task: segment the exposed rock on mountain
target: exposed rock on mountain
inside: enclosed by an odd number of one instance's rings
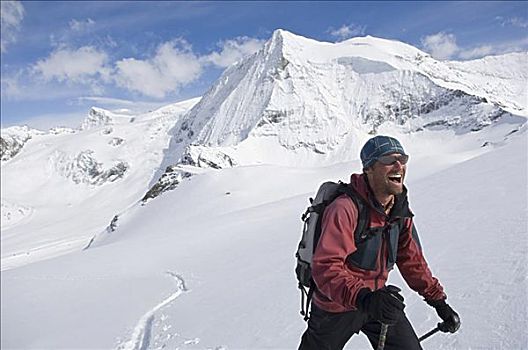
[[[118,146],[122,144],[125,140],[121,138],[117,137],[115,137],[113,138],[107,143],[113,146]]]
[[[82,122],[81,126],[81,130],[85,130],[93,128],[100,126],[103,126],[111,124],[113,120],[112,119],[110,112],[96,107],[92,107],[87,118]]]
[[[45,133],[36,129],[32,129],[27,126],[14,126],[6,129],[2,129],[0,139],[0,158],[2,161],[6,161],[12,158],[18,154],[24,146],[30,139],[36,135],[41,135]]]
[[[2,228],[6,229],[20,222],[24,219],[31,215],[34,209],[21,205],[19,205],[3,199],[1,205],[1,216]]]
[[[145,203],[149,200],[155,198],[164,192],[175,189],[185,178],[190,178],[193,174],[184,170],[176,165],[174,166],[168,166],[165,172],[152,188],[145,194],[141,201]]]
[[[181,164],[194,166],[202,168],[209,168],[218,169],[236,166],[237,164],[230,156],[216,149],[212,149],[203,146],[191,145],[186,150],[183,155],[181,159]]]
[[[54,127],[50,129],[49,130],[49,134],[57,135],[68,134],[73,134],[79,131],[77,130],[66,127]]]
[[[65,177],[71,179],[75,184],[84,183],[94,185],[101,185],[108,182],[113,182],[123,177],[128,170],[129,166],[125,161],[116,161],[111,167],[104,169],[103,164],[97,161],[93,150],[85,150],[73,156],[57,151],[50,158],[50,162],[54,167],[58,173]]]

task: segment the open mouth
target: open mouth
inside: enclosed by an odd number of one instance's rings
[[[395,174],[393,175],[389,175],[388,177],[389,181],[393,182],[394,183],[401,184],[403,178],[401,174]]]

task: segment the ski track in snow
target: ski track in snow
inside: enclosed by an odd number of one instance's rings
[[[155,306],[141,317],[134,329],[131,338],[126,343],[118,345],[117,350],[145,350],[149,349],[151,340],[153,326],[156,313],[157,312],[164,307],[170,304],[183,293],[188,291],[188,290],[185,284],[185,280],[179,275],[170,271],[166,271],[167,275],[171,276],[176,282],[177,287],[175,292]]]

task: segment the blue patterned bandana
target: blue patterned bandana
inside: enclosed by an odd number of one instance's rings
[[[368,140],[363,147],[361,151],[360,156],[364,169],[369,167],[375,163],[381,156],[388,154],[394,153],[398,153],[403,155],[407,155],[406,154],[402,146],[398,140],[392,137],[379,135]]]

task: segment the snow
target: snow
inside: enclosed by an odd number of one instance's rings
[[[527,154],[528,146],[525,135],[505,147],[431,176],[414,184],[413,193],[420,193],[421,197],[411,198],[414,208],[432,208],[423,214],[416,209],[418,229],[425,234],[428,240],[424,243],[428,258],[436,273],[447,288],[449,301],[462,316],[462,327],[459,335],[442,343],[439,338],[430,344],[431,348],[470,348],[521,349],[528,345],[526,309],[528,265],[528,234],[527,229],[528,199],[527,195],[528,183]],[[423,317],[422,306],[416,305],[416,313]],[[413,322],[422,322],[417,314]],[[414,312],[414,304],[409,306],[410,312]],[[441,186],[432,187],[435,182]]]
[[[129,115],[125,121],[110,112],[97,108],[99,115],[112,115],[111,119],[104,117],[105,122],[99,125],[93,119],[93,112],[86,118],[95,123],[91,127],[77,130],[73,133],[36,133],[23,128],[8,128],[6,135],[30,135],[17,155],[2,164],[1,170],[2,216],[2,270],[48,257],[82,249],[93,235],[103,230],[114,216],[137,202],[144,195],[159,176],[157,172],[171,138],[170,130],[177,119],[198,100],[193,100],[164,107],[157,111],[135,117],[132,123]],[[3,208],[14,207],[31,209],[19,211]],[[22,216],[27,217],[31,211],[31,220],[21,220]]]
[[[498,119],[513,115],[519,117],[519,126],[526,121],[528,103],[519,99],[527,80],[524,54],[497,56],[493,59],[476,61],[473,67],[470,62],[440,62],[408,44],[372,37],[356,38],[340,43],[327,43],[301,37],[278,29],[260,51],[227,69],[198,103],[175,125],[170,157],[164,163],[175,164],[182,154],[193,153],[192,148],[203,146],[217,149],[209,154],[224,154],[235,164],[274,164],[303,166],[330,165],[344,160],[351,161],[356,155],[346,150],[358,149],[367,135],[378,132],[382,124],[392,122],[395,128],[404,128],[409,133],[432,127],[438,130],[453,129],[462,134],[482,129]]]
[[[6,229],[20,222],[31,215],[32,209],[27,207],[22,206],[3,200],[1,204],[2,228]]]
[[[462,326],[458,334],[437,334],[423,343],[425,349],[527,349],[528,165],[527,103],[517,91],[526,80],[525,53],[461,62],[438,61],[408,44],[373,37],[355,38],[338,44],[322,43],[278,30],[261,51],[230,67],[204,96],[139,115],[93,108],[79,129],[56,128],[46,132],[17,127],[2,130],[2,155],[9,154],[1,165],[1,269],[1,349],[262,349],[295,349],[306,326],[299,314],[300,298],[294,273],[295,253],[302,228],[300,217],[318,186],[327,180],[348,180],[351,172],[360,172],[359,149],[373,132],[398,137],[411,157],[406,182],[426,258],[447,291],[449,302],[461,316]],[[404,288],[407,314],[419,335],[435,327],[439,318],[393,271],[390,282]],[[370,349],[365,336],[354,336],[346,349]],[[156,187],[170,190],[141,200]],[[127,164],[123,172],[114,172],[116,164]]]
[[[6,161],[12,158],[20,152],[20,151],[29,140],[35,136],[43,134],[42,131],[30,128],[27,126],[14,126],[1,130],[1,153],[0,155],[1,161]]]
[[[175,279],[177,284],[176,291],[142,316],[135,328],[129,341],[123,344],[120,344],[119,349],[127,350],[144,349],[148,349],[151,342],[151,334],[154,320],[157,312],[164,307],[170,304],[184,292],[186,292],[185,281],[179,276],[171,272],[167,272],[167,274]],[[184,344],[190,344],[187,340]],[[195,342],[199,344],[199,339]],[[164,330],[167,330],[171,327],[168,327]]]
[[[437,84],[445,88],[458,89],[504,104],[510,112],[528,116],[528,101],[525,92],[528,75],[528,52],[522,52],[486,57],[481,59],[466,61],[437,61],[428,54],[410,45],[401,42],[369,36],[357,37],[338,43],[324,43],[309,39],[281,30],[276,35],[282,37],[290,43],[292,56],[299,57],[304,61],[323,63],[343,57],[359,57],[402,70],[408,70],[418,72],[427,76]]]
[[[317,185],[328,179],[346,179],[349,172],[360,169],[356,161],[325,168],[300,169],[271,166],[251,166],[207,172],[186,181],[177,189],[124,216],[119,228],[94,248],[2,272],[2,348],[82,347],[109,348],[189,348],[204,349],[222,346],[226,349],[253,348],[294,349],[304,328],[302,318],[298,315],[299,297],[293,272],[294,252],[301,228],[300,215]],[[528,251],[526,230],[527,146],[526,131],[501,146],[494,146],[491,151],[429,175],[416,178],[408,184],[412,205],[428,260],[434,272],[446,287],[450,302],[461,315],[463,328],[455,335],[437,335],[427,341],[426,348],[436,349],[499,348],[523,348],[526,344],[526,259]],[[419,334],[424,333],[435,326],[438,317],[415,294],[404,288],[408,314]],[[347,348],[367,348],[364,339],[356,337]],[[167,271],[178,274],[187,287],[181,287]],[[422,171],[411,161],[408,172]],[[394,277],[391,282],[404,286],[400,279]]]

